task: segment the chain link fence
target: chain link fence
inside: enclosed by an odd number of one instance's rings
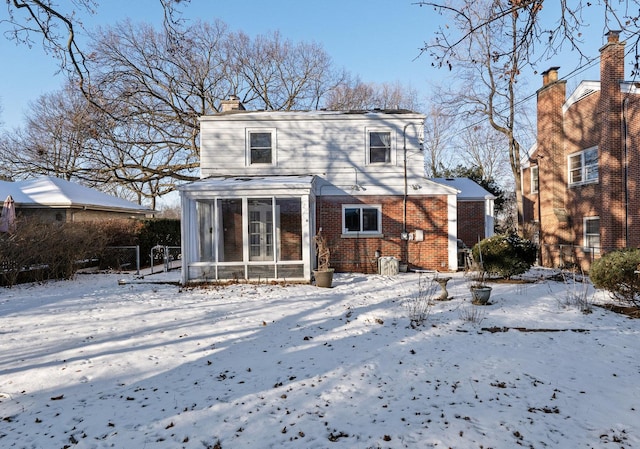
[[[106,247],[99,259],[99,268],[102,269],[118,271],[135,271],[138,275],[140,272],[140,248],[137,246],[112,246]]]
[[[577,269],[588,272],[594,260],[599,257],[605,251],[601,248],[597,248],[573,245],[566,244],[550,245],[544,245],[540,246],[538,257],[543,266],[566,269]]]

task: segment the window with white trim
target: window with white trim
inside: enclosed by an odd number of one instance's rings
[[[391,137],[392,135],[390,131],[384,130],[369,130],[367,137],[367,164],[388,164],[392,162],[391,145],[392,140]]]
[[[593,183],[598,181],[598,147],[592,147],[590,148],[568,156],[569,184],[574,185]]]
[[[531,183],[530,185],[531,193],[538,193],[539,187],[539,168],[536,164],[536,166],[531,166],[530,172],[531,178]]]
[[[380,205],[342,205],[342,226],[344,234],[382,234],[382,214]]]
[[[584,217],[584,247],[587,249],[593,249],[595,252],[599,252],[600,248],[600,228],[599,217]]]
[[[271,129],[256,129],[247,131],[247,157],[248,165],[265,164],[273,165],[275,162],[275,131]]]

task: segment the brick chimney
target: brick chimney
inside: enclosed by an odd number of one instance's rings
[[[566,166],[564,150],[565,144],[563,106],[566,100],[566,81],[558,79],[558,67],[551,67],[542,74],[543,86],[537,91],[537,148],[535,156],[538,162],[538,173],[539,191],[537,200],[540,204],[539,224],[541,231],[542,244],[555,245],[566,242],[569,237],[565,200],[567,188],[563,171]]]
[[[551,67],[546,71],[542,73],[543,77],[543,86],[545,86],[549,84],[558,80],[558,71],[559,67]]]
[[[624,80],[624,63],[625,43],[619,41],[620,31],[608,31],[607,36],[607,41],[600,51],[600,83],[601,87],[598,105],[598,115],[600,119],[600,135],[598,144],[599,174],[602,202],[610,213],[602,213],[600,222],[601,238],[601,244],[603,248],[625,247],[627,242],[624,228],[625,192],[626,186],[623,174],[625,160],[622,131],[622,116],[623,94],[621,90],[621,84]]]
[[[246,110],[244,106],[240,101],[238,97],[234,95],[230,95],[228,100],[222,100],[220,108],[222,113],[233,111],[239,111]]]

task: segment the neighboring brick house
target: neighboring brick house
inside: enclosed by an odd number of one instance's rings
[[[619,41],[619,32],[607,33],[607,43],[601,48],[600,81],[583,81],[570,96],[566,98],[566,81],[558,79],[558,68],[554,67],[543,73],[543,86],[538,92],[537,141],[523,164],[523,193],[525,201],[524,218],[538,227],[542,263],[546,266],[578,265],[587,271],[592,260],[605,252],[617,249],[640,246],[640,89],[637,82],[624,82],[624,63],[625,43]]]
[[[0,181],[0,207],[7,196],[11,195],[14,201],[18,220],[36,220],[48,222],[77,222],[153,218],[154,211],[148,208],[76,183],[70,182],[60,178],[49,176],[42,177],[14,182]]]
[[[309,281],[315,264],[314,236],[321,230],[331,249],[330,264],[338,271],[372,273],[377,271],[378,257],[393,256],[410,268],[456,270],[458,228],[457,195],[461,192],[454,187],[425,178],[422,139],[424,115],[404,110],[346,111],[247,111],[235,97],[222,103],[222,113],[201,118],[201,180],[180,187],[182,207],[183,282],[213,279],[280,279]],[[485,204],[485,192],[476,200]],[[485,233],[483,214],[480,232]]]

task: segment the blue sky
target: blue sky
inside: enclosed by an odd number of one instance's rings
[[[252,35],[278,30],[283,37],[296,41],[314,41],[322,45],[338,67],[342,67],[367,82],[400,82],[416,89],[427,98],[434,84],[445,83],[450,72],[443,69],[434,69],[427,55],[417,58],[421,45],[432,37],[440,19],[431,9],[418,7],[413,0],[324,0],[317,2],[303,2],[297,0],[193,0],[185,9],[185,17],[212,21],[217,18],[227,23],[232,30],[240,30]],[[28,103],[43,94],[57,89],[63,84],[63,76],[57,73],[56,62],[37,45],[30,49],[2,38],[0,42],[4,68],[0,73],[0,103],[3,112],[0,120],[6,128],[21,125]],[[158,0],[101,0],[97,14],[83,19],[88,30],[97,25],[110,25],[129,16],[134,21],[160,23],[161,11]],[[566,74],[575,67],[575,63],[567,63],[573,56],[568,52],[538,66],[541,71],[554,65],[561,66],[560,75]],[[589,50],[595,57],[602,42],[602,27],[595,24],[588,34]],[[540,75],[524,74],[529,81],[523,84],[528,93],[534,94],[541,83]],[[5,25],[0,24],[0,31],[6,31]]]

